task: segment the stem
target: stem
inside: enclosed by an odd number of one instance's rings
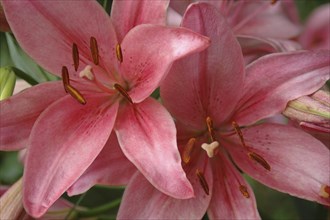
[[[103,205],[87,211],[78,211],[78,217],[91,217],[96,216],[105,212],[119,205],[121,201],[121,198],[115,200],[110,203]]]

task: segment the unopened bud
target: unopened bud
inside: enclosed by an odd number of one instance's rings
[[[19,219],[19,215],[20,216],[24,215],[25,212],[23,208],[22,199],[22,179],[20,179],[13,185],[1,196],[0,201],[0,219]]]
[[[315,93],[309,96],[303,96],[295,100],[289,102],[286,108],[283,112],[283,114],[292,120],[304,125],[306,128],[309,125],[314,128],[320,128],[316,130],[325,131],[330,130],[330,93],[327,91],[320,90]]]
[[[16,81],[16,77],[14,72],[12,68],[8,67],[1,67],[0,70],[0,100],[6,99],[12,95],[14,90]]]

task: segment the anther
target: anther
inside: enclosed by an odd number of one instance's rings
[[[194,138],[190,138],[188,142],[184,148],[182,155],[182,159],[185,164],[188,164],[190,162],[191,156],[192,151],[195,143],[196,141],[196,139]]]
[[[240,191],[245,198],[249,198],[250,196],[247,190],[247,187],[243,185],[240,185],[239,188]]]
[[[76,72],[79,66],[79,53],[78,49],[77,44],[73,43],[72,49],[72,53],[74,65],[74,67],[75,70]]]
[[[276,2],[279,0],[271,0],[271,4],[273,5],[277,3]]]
[[[133,104],[133,102],[131,98],[125,89],[120,85],[116,83],[115,85],[114,83],[114,88],[126,98],[129,102]]]
[[[116,47],[116,55],[119,62],[123,62],[123,57],[121,48],[120,44],[117,44]]]
[[[92,71],[92,66],[88,65],[79,73],[79,76],[82,78],[86,78],[92,81],[93,79],[94,81],[94,75]]]
[[[248,154],[249,158],[260,164],[262,167],[269,171],[271,170],[271,168],[267,161],[261,156],[258,154],[254,152],[248,152]]]
[[[66,66],[63,66],[62,69],[62,79],[65,91],[68,92],[66,88],[66,85],[69,85],[69,75],[68,70]]]
[[[86,100],[85,99],[79,91],[75,88],[69,84],[65,85],[64,85],[67,92],[75,99],[81,104],[85,105],[86,104]]]
[[[216,141],[215,140],[213,127],[213,123],[212,119],[208,116],[206,119],[207,128],[208,130],[211,141],[212,142]]]
[[[98,45],[96,39],[93,37],[91,37],[90,40],[90,48],[94,64],[97,65],[99,64],[99,56]]]
[[[205,178],[203,173],[199,170],[197,168],[196,173],[196,174],[203,189],[206,194],[209,195],[209,187],[207,182]]]
[[[319,193],[321,197],[328,199],[330,198],[330,186],[326,185],[322,185],[320,189],[320,192]]]
[[[235,131],[238,135],[243,146],[243,147],[247,147],[245,143],[243,135],[241,130],[238,124],[234,121],[232,123],[233,129],[234,127]]]
[[[201,146],[201,148],[205,150],[206,151],[209,158],[211,158],[215,155],[216,151],[216,150],[219,146],[219,142],[215,141],[210,144],[204,143]]]

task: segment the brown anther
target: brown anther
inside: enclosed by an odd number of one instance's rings
[[[214,134],[213,123],[212,119],[208,116],[207,118],[206,116],[206,122],[208,131],[211,141],[212,142],[216,141],[215,140]]]
[[[279,0],[271,0],[271,4],[273,5],[277,3],[276,2]]]
[[[65,88],[68,93],[81,104],[85,105],[86,104],[86,100],[85,99],[79,91],[75,88],[69,84],[63,86],[65,87]]]
[[[99,56],[98,45],[96,40],[95,37],[91,37],[90,40],[90,48],[94,64],[97,65],[99,64]]]
[[[320,193],[319,193],[321,197],[328,199],[330,198],[330,186],[326,185],[322,185],[320,191]]]
[[[69,75],[68,70],[66,66],[63,66],[62,69],[62,79],[65,91],[68,92],[66,88],[66,85],[69,85]]]
[[[236,133],[237,133],[243,146],[243,147],[247,148],[247,146],[246,146],[242,132],[238,124],[234,121],[232,123],[233,128],[234,128]]]
[[[258,154],[254,152],[248,152],[248,154],[249,158],[260,164],[262,167],[269,171],[271,170],[271,168],[267,161],[261,156]]]
[[[123,96],[128,100],[126,101],[128,101],[133,104],[133,102],[131,98],[125,89],[120,85],[116,83],[115,85],[114,83],[114,88]]]
[[[206,194],[209,195],[209,187],[207,182],[205,178],[203,173],[199,170],[197,168],[196,173],[196,174],[203,189]]]
[[[191,153],[193,149],[194,145],[196,141],[196,138],[190,138],[188,142],[184,148],[182,155],[182,159],[185,164],[188,164],[190,161],[191,157]]]
[[[116,54],[117,58],[120,63],[123,62],[123,57],[121,48],[120,44],[117,44],[116,47]]]
[[[72,54],[73,58],[74,66],[75,71],[77,71],[79,66],[79,53],[78,49],[77,44],[73,43],[72,50]]]
[[[250,198],[250,196],[247,190],[247,187],[243,185],[240,185],[239,188],[240,191],[245,198]]]

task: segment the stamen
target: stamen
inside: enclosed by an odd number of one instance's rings
[[[75,88],[69,84],[65,85],[64,85],[67,92],[75,99],[81,104],[85,105],[86,104],[86,100],[85,99],[79,91]]]
[[[249,158],[253,160],[258,163],[267,170],[270,171],[271,169],[270,165],[268,163],[263,157],[258,154],[254,152],[248,152],[248,154]]]
[[[273,5],[277,3],[278,0],[271,0],[271,4]]]
[[[133,102],[131,98],[125,89],[120,85],[116,83],[115,85],[114,83],[114,88],[126,98],[129,102],[133,104]]]
[[[240,185],[239,188],[240,191],[245,198],[250,198],[250,196],[247,190],[247,187],[243,185]]]
[[[216,141],[215,140],[213,127],[213,123],[212,119],[208,116],[206,119],[206,122],[209,134],[211,141],[212,142]]]
[[[215,155],[215,151],[219,146],[219,142],[215,141],[210,144],[204,143],[201,145],[202,149],[204,149],[207,153],[208,157],[211,158]]]
[[[196,174],[203,189],[206,194],[209,195],[209,187],[207,182],[205,178],[203,173],[197,169],[196,172]]]
[[[233,128],[234,128],[236,133],[237,133],[243,146],[243,147],[247,148],[247,146],[246,146],[242,132],[238,124],[234,121],[232,123]]]
[[[330,186],[326,185],[322,185],[320,190],[319,195],[324,198],[329,199],[330,197]]]
[[[73,56],[74,68],[76,72],[79,66],[79,53],[77,45],[74,43],[73,44],[72,49],[72,54]]]
[[[66,85],[69,85],[69,77],[68,70],[66,66],[63,66],[62,69],[62,79],[65,91],[68,92],[66,88]]]
[[[81,78],[85,78],[84,77],[92,81],[93,79],[94,81],[94,75],[92,71],[92,66],[88,65],[79,73],[79,75]]]
[[[96,39],[93,37],[91,37],[90,40],[90,48],[94,64],[97,65],[99,64],[99,56],[98,45]]]
[[[188,142],[184,148],[182,155],[182,159],[185,164],[188,164],[190,161],[191,157],[191,153],[193,149],[194,143],[195,145],[196,139],[194,138],[190,138]]]
[[[116,55],[119,62],[123,62],[123,57],[121,48],[120,44],[117,44],[116,47]]]

